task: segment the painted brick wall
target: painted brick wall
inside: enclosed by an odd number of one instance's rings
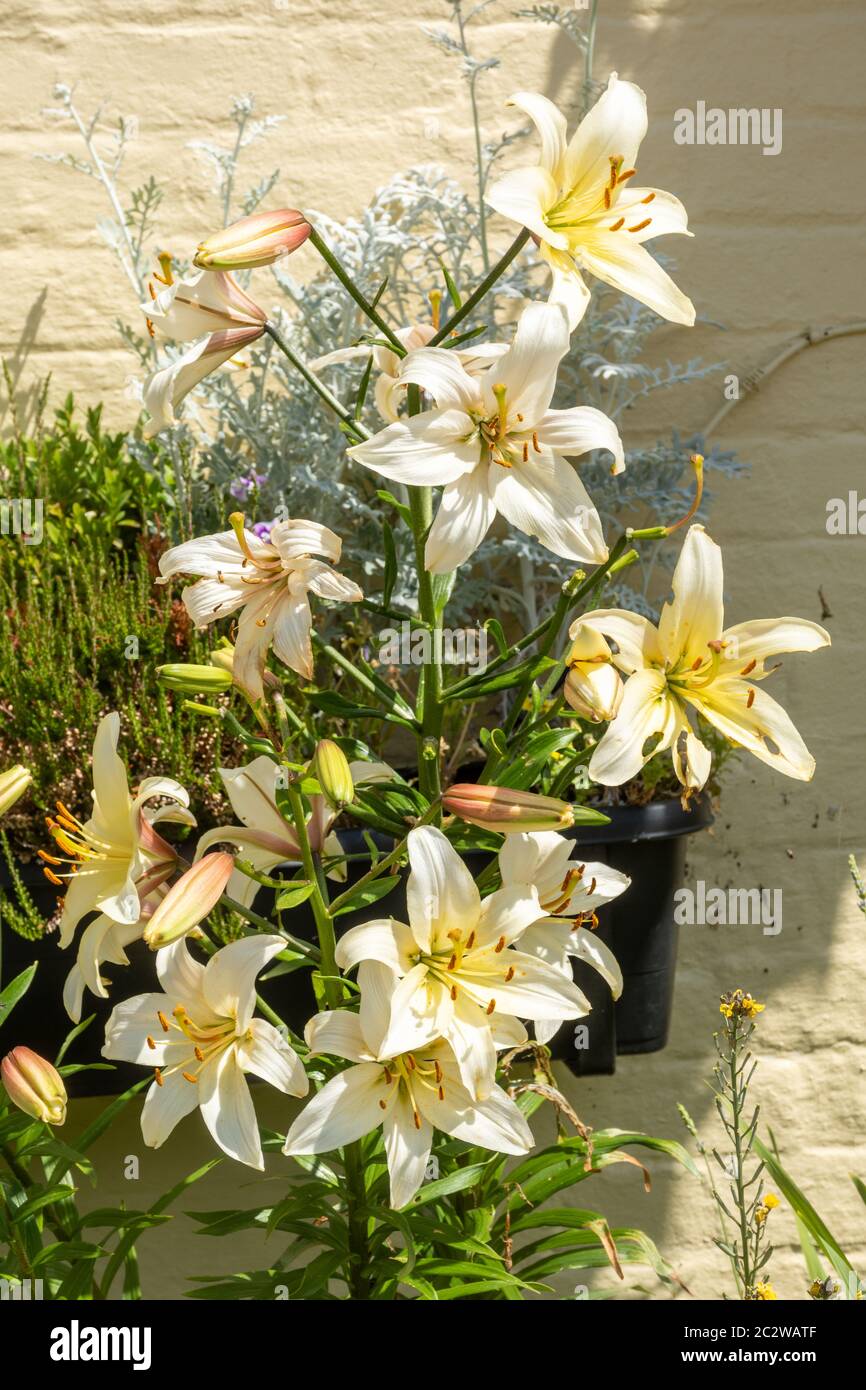
[[[826,500],[863,486],[862,408],[866,337],[851,337],[803,352],[726,418],[717,438],[752,463],[751,476],[720,488],[710,530],[724,548],[731,619],[792,613],[820,620],[819,585],[832,609],[833,651],[786,661],[775,687],[819,761],[812,785],[794,784],[751,762],[731,776],[716,828],[693,845],[688,881],[784,889],[784,930],[772,939],[753,927],[684,928],[672,1042],[662,1055],[622,1059],[616,1077],[569,1084],[569,1093],[587,1122],[679,1135],[678,1099],[714,1134],[707,1088],[719,993],[739,983],[768,1002],[760,1027],[759,1097],[792,1169],[840,1239],[866,1262],[866,1226],[848,1172],[866,1173],[863,1136],[866,933],[847,879],[846,854],[864,852],[862,607],[864,538],[826,535]],[[141,120],[130,168],[142,175],[154,169],[169,185],[161,216],[165,246],[184,251],[213,218],[187,143],[213,133],[233,95],[253,91],[262,111],[289,115],[252,167],[281,166],[280,200],[344,215],[354,213],[392,170],[433,158],[469,175],[470,131],[465,95],[454,64],[429,46],[420,26],[448,18],[445,4],[207,0],[102,0],[22,0],[0,19],[4,119],[0,133],[4,222],[0,259],[5,308],[0,335],[20,389],[50,370],[55,397],[73,388],[82,402],[106,401],[109,420],[120,427],[135,408],[123,392],[132,364],[114,334],[113,316],[132,313],[129,290],[93,228],[103,209],[98,186],[33,158],[72,145],[40,115],[55,81],[75,82],[85,110],[100,100]],[[758,7],[750,0],[622,0],[602,6],[595,67],[638,81],[649,94],[651,127],[640,161],[648,181],[683,196],[696,238],[675,243],[679,281],[710,323],[665,331],[672,356],[724,357],[742,375],[804,326],[863,320],[862,15],[857,0],[770,0]],[[713,1210],[694,1181],[657,1163],[653,1196],[644,1196],[636,1172],[623,1168],[594,1181],[591,1197],[618,1223],[647,1227],[696,1295],[715,1297],[725,1284],[724,1260],[712,1249]],[[494,4],[476,46],[504,59],[482,88],[486,130],[503,129],[505,98],[518,87],[538,86],[572,110],[581,79],[566,41]],[[770,159],[757,148],[676,146],[673,113],[702,99],[710,105],[783,108],[783,152]],[[190,1270],[257,1263],[252,1237],[232,1250],[181,1242],[182,1225],[142,1242],[143,1273],[156,1294],[175,1296]],[[702,427],[722,403],[716,382],[664,398],[626,422],[628,443],[666,430],[673,409],[684,426]],[[803,1281],[791,1217],[775,1213],[775,1283],[788,1296],[802,1296]],[[103,1147],[103,1201],[128,1194],[119,1160],[142,1147],[131,1118]],[[178,1144],[143,1160],[139,1205],[177,1179],[182,1161]],[[192,1205],[215,1207],[234,1200],[238,1176],[225,1165]],[[283,1103],[260,1097],[264,1121],[284,1126]],[[208,1147],[190,1121],[189,1142],[203,1157]],[[94,1103],[73,1108],[82,1124]]]

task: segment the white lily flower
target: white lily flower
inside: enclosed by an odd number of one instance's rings
[[[318,358],[309,364],[315,371],[337,364],[355,360],[365,360],[372,354],[374,367],[378,373],[374,390],[376,407],[383,418],[391,422],[398,420],[400,403],[408,383],[400,374],[402,360],[393,349],[381,343],[372,346],[362,344],[334,351]],[[486,371],[491,362],[509,350],[505,344],[481,343],[452,351],[470,375],[477,376]],[[397,330],[395,335],[408,353],[427,346],[436,332],[434,324],[414,323]]]
[[[407,886],[408,925],[392,919],[372,921],[350,929],[337,943],[336,961],[344,971],[365,960],[378,960],[402,977],[392,997],[390,1023],[380,1051],[387,1058],[422,1047],[441,1037],[453,1047],[465,1085],[475,1099],[484,1099],[494,1084],[496,1043],[491,1023],[494,1012],[504,1016],[498,1028],[514,1028],[514,1042],[525,1036],[517,1018],[562,1020],[586,1013],[586,999],[558,971],[513,945],[543,914],[536,889],[529,885],[505,886],[482,901],[471,873],[440,829],[417,826],[408,836],[410,872]]]
[[[264,331],[263,327],[242,327],[215,332],[148,377],[142,389],[142,402],[150,417],[144,425],[144,438],[150,439],[163,430],[177,423],[176,412],[182,401],[199,382],[261,337]]]
[[[188,341],[213,332],[245,328],[263,329],[267,317],[264,311],[249,297],[228,272],[202,271],[187,280],[169,280],[168,284],[160,277],[163,288],[158,291],[150,284],[151,300],[140,305],[150,328],[166,338],[181,341]]]
[[[233,530],[191,540],[169,550],[160,559],[160,584],[178,574],[202,577],[183,591],[183,602],[198,629],[242,608],[234,650],[233,671],[235,682],[255,700],[262,698],[265,657],[271,645],[279,660],[309,681],[313,676],[313,660],[311,638],[312,619],[308,594],[337,601],[358,602],[364,597],[360,588],[315,555],[337,564],[343,543],[329,528],[303,519],[280,520],[271,528],[267,542],[244,528],[243,514],[235,513],[230,518]]]
[[[576,844],[555,832],[535,832],[509,836],[500,851],[499,860],[503,887],[532,883],[537,890],[543,911],[548,915],[526,929],[520,940],[522,950],[535,955],[572,981],[571,956],[582,960],[597,970],[609,985],[614,999],[619,998],[623,987],[622,973],[613,952],[592,930],[582,924],[583,916],[593,917],[596,908],[613,900],[627,889],[631,881],[627,876],[605,864],[571,859]],[[542,1043],[549,1042],[559,1029],[560,1023],[540,1019],[535,1026],[535,1037]],[[580,917],[577,923],[566,919]]]
[[[423,387],[435,401],[437,407],[397,421],[371,438],[348,449],[350,455],[382,476],[410,485],[444,486],[444,492],[426,544],[425,565],[433,573],[448,573],[470,557],[483,540],[497,512],[559,556],[579,562],[600,563],[608,556],[599,516],[576,473],[564,457],[602,448],[614,454],[614,473],[624,468],[622,444],[614,422],[593,407],[551,410],[558,365],[570,345],[563,311],[553,305],[529,304],[520,317],[512,346],[480,376],[469,374],[454,352],[440,348],[421,348],[408,354],[401,364],[399,381]]]
[[[655,236],[676,233],[689,235],[685,208],[673,195],[656,189],[633,186],[638,149],[647,131],[646,96],[640,88],[612,74],[605,92],[581,122],[569,143],[565,118],[553,103],[538,93],[518,92],[509,102],[530,116],[542,140],[539,165],[514,171],[494,182],[485,200],[502,215],[526,227],[538,241],[541,255],[554,273],[551,301],[564,305],[572,331],[585,313],[590,296],[581,274],[582,269],[650,307],[667,320],[690,325],[695,321],[695,308],[643,246]]]
[[[41,851],[47,878],[59,885],[69,879],[59,927],[59,946],[69,946],[79,921],[88,913],[98,911],[122,927],[139,924],[144,899],[175,870],[177,853],[153,828],[164,820],[193,824],[187,791],[173,779],[159,776],[144,779],[134,796],[129,791],[126,767],[117,752],[120,724],[119,714],[112,712],[100,721],[93,744],[93,814],[84,824],[61,803],[48,825],[63,858]],[[173,804],[154,808],[146,803],[158,799],[169,798]],[[58,872],[63,864],[70,866],[67,873]]]
[[[360,967],[361,1002],[358,1015],[343,1009],[321,1013],[309,1021],[304,1034],[312,1052],[340,1056],[354,1064],[325,1084],[290,1127],[283,1152],[289,1155],[327,1152],[353,1142],[382,1125],[389,1174],[391,1206],[398,1208],[410,1202],[424,1181],[435,1129],[474,1145],[504,1153],[525,1154],[533,1145],[533,1135],[520,1109],[500,1086],[491,1085],[483,1101],[474,1100],[464,1085],[450,1045],[435,1039],[412,1051],[392,1056],[385,1051],[395,976],[385,965],[370,961]]]
[[[285,820],[277,806],[276,795],[281,768],[271,757],[262,754],[244,767],[218,769],[231,805],[241,824],[219,826],[205,833],[198,841],[195,858],[199,859],[216,844],[231,843],[239,849],[242,857],[263,873],[282,864],[300,861],[300,850],[294,826]],[[313,850],[327,856],[340,856],[343,852],[338,836],[330,830],[339,813],[328,805],[323,795],[310,796],[311,814],[308,824],[308,837]],[[244,906],[250,906],[261,887],[258,882],[236,868],[229,880],[225,893]],[[385,764],[353,760],[349,765],[354,785],[392,779],[396,774]],[[345,863],[330,869],[328,876],[341,881],[347,877]]]
[[[119,1004],[108,1019],[103,1056],[155,1068],[155,1080],[147,1093],[141,1119],[144,1142],[151,1148],[162,1145],[182,1118],[198,1107],[216,1144],[231,1157],[261,1171],[264,1165],[258,1126],[245,1075],[256,1075],[289,1096],[306,1096],[309,1086],[301,1060],[272,1024],[253,1016],[256,1002],[255,980],[265,964],[286,947],[284,939],[276,935],[246,937],[220,949],[203,966],[190,955],[183,938],[156,953],[156,968],[164,993],[143,994]]]
[[[810,780],[816,764],[788,715],[757,683],[773,673],[766,660],[782,652],[813,651],[830,644],[830,634],[814,622],[789,617],[752,621],[724,628],[722,554],[701,525],[693,525],[688,532],[672,578],[673,601],[664,605],[658,627],[631,611],[594,610],[578,621],[615,642],[618,649],[612,660],[629,677],[617,715],[596,748],[589,766],[589,776],[603,785],[618,786],[635,776],[653,754],[671,747],[676,775],[688,793],[704,786],[711,770],[711,754],[689,725],[688,709],[696,711],[730,740],[780,772],[800,780]]]

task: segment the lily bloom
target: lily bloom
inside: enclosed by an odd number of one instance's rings
[[[521,949],[546,962],[572,981],[571,957],[582,960],[596,969],[609,985],[614,999],[619,998],[623,987],[622,973],[613,951],[582,922],[585,917],[593,918],[596,908],[613,900],[627,889],[631,881],[627,876],[605,864],[572,859],[575,844],[553,831],[513,835],[506,840],[498,856],[503,887],[534,883],[545,916],[525,930],[520,940]],[[555,1021],[539,1020],[535,1026],[535,1037],[542,1043],[550,1041],[561,1025]],[[591,1010],[587,1001],[585,1012]]]
[[[175,281],[168,270],[168,276],[157,276],[163,288],[157,291],[151,281],[149,285],[151,299],[140,306],[150,329],[169,339],[187,341],[211,333],[245,328],[263,331],[266,321],[266,314],[227,273],[202,271],[186,280]]]
[[[240,824],[216,827],[200,837],[196,851],[197,860],[216,844],[227,843],[235,845],[243,858],[264,874],[283,863],[300,861],[300,850],[294,826],[285,820],[276,803],[280,766],[266,755],[261,755],[244,767],[218,769],[230,802]],[[339,812],[327,804],[324,796],[310,796],[311,814],[306,827],[312,850],[327,856],[340,856],[343,852],[339,838],[330,830]],[[235,868],[225,890],[230,897],[245,906],[251,906],[261,884]],[[395,774],[386,764],[358,761],[349,763],[350,776],[355,785],[392,779]],[[346,876],[346,864],[338,864],[329,871],[328,877],[343,880]]]
[[[652,755],[670,747],[677,777],[687,792],[703,788],[711,769],[711,754],[690,726],[689,709],[702,716],[732,742],[743,747],[770,766],[792,778],[810,781],[816,764],[788,715],[760,684],[777,668],[766,663],[779,652],[812,651],[830,644],[830,634],[815,622],[787,617],[724,626],[722,554],[700,525],[690,527],[672,578],[673,601],[664,605],[658,627],[634,612],[598,609],[579,619],[581,624],[602,633],[618,647],[611,661],[628,676],[619,711],[596,748],[588,768],[590,777],[603,785],[618,786],[635,776]]]
[[[432,827],[416,827],[408,836],[410,872],[407,886],[408,925],[392,919],[372,921],[350,929],[337,943],[336,962],[345,971],[365,960],[378,960],[402,977],[391,998],[390,1024],[379,1051],[386,1058],[422,1048],[441,1037],[453,1048],[464,1084],[475,1099],[485,1099],[494,1084],[497,1044],[491,1024],[494,1013],[506,1016],[498,1026],[516,1026],[515,1040],[523,1034],[517,1018],[563,1020],[584,1014],[586,1001],[574,985],[553,968],[515,946],[527,928],[544,916],[535,887],[527,883],[501,888],[482,901],[471,873],[441,831]]]
[[[401,365],[399,381],[420,386],[435,400],[435,408],[399,420],[348,450],[349,455],[381,475],[405,484],[445,487],[426,545],[425,562],[428,572],[448,573],[468,559],[479,546],[497,513],[559,556],[579,562],[600,563],[608,556],[599,516],[576,473],[563,456],[583,454],[600,447],[614,454],[614,473],[624,468],[622,444],[614,422],[593,407],[551,410],[558,365],[570,346],[565,314],[557,306],[530,304],[521,315],[511,347],[480,376],[470,375],[453,352],[442,348],[421,348],[408,354]]]
[[[182,401],[198,383],[264,334],[264,327],[242,327],[217,331],[150,376],[144,384],[142,400],[150,418],[146,421],[143,432],[146,439],[152,438],[161,431],[177,423],[176,412]]]
[[[229,531],[187,541],[169,550],[160,558],[158,583],[165,583],[176,574],[202,576],[183,592],[183,602],[198,629],[242,608],[234,650],[233,679],[254,701],[262,698],[265,657],[271,645],[278,659],[307,680],[313,679],[313,660],[311,638],[312,619],[308,594],[337,601],[358,602],[364,597],[360,587],[314,556],[321,555],[336,565],[341,555],[342,542],[329,528],[300,518],[279,521],[271,528],[267,542],[245,529],[243,514],[233,513]]]
[[[260,1135],[245,1075],[254,1074],[288,1095],[303,1096],[308,1092],[308,1079],[298,1056],[273,1025],[253,1016],[256,1002],[255,977],[286,945],[278,935],[250,936],[221,948],[203,966],[190,955],[183,937],[157,953],[155,967],[164,992],[139,995],[116,1006],[107,1022],[103,1057],[154,1067],[156,1079],[147,1092],[141,1120],[144,1143],[159,1148],[182,1118],[198,1107],[216,1144],[231,1157],[261,1171],[264,1167]]]
[[[322,1012],[310,1020],[304,1034],[312,1052],[342,1057],[354,1064],[326,1083],[291,1126],[282,1152],[289,1155],[327,1152],[353,1142],[382,1125],[390,1182],[391,1207],[399,1208],[410,1202],[424,1181],[435,1129],[472,1144],[501,1153],[524,1154],[533,1146],[533,1135],[520,1109],[501,1087],[492,1084],[484,1100],[474,1100],[464,1085],[450,1045],[435,1039],[412,1051],[393,1056],[384,1049],[390,1019],[389,997],[396,978],[386,966],[370,961],[359,967],[361,998],[359,1014],[344,1010]]]
[[[26,1046],[20,1046],[13,1049],[5,1056],[0,1064],[0,1076],[10,1099],[19,1109],[35,1118],[58,1127],[65,1122],[67,1106],[67,1094],[62,1078],[52,1064]]]
[[[82,917],[97,910],[114,923],[131,927],[140,922],[142,901],[173,873],[178,860],[174,850],[155,830],[155,824],[165,820],[196,824],[188,809],[189,795],[176,780],[160,776],[144,779],[134,796],[129,791],[126,768],[117,752],[120,724],[119,715],[113,711],[100,721],[93,744],[93,814],[85,823],[80,821],[61,803],[48,824],[60,855],[40,851],[46,877],[60,887],[68,879],[59,929],[59,945],[67,948]],[[173,804],[153,808],[146,803],[158,799],[169,799]]]
[[[375,402],[380,415],[389,422],[397,421],[401,401],[408,383],[401,375],[402,360],[393,349],[384,344],[378,343],[374,345],[360,344],[337,350],[318,358],[309,364],[315,372],[329,366],[356,360],[366,360],[371,354],[377,374],[374,391]],[[481,375],[495,359],[503,355],[508,350],[505,344],[484,343],[451,350],[469,374],[475,376]],[[436,332],[436,326],[426,323],[414,323],[397,330],[395,335],[406,350],[407,354],[427,345]]]
[[[695,308],[645,248],[644,243],[657,236],[675,233],[689,235],[685,208],[673,195],[653,188],[634,186],[638,151],[647,130],[646,96],[640,88],[612,74],[606,90],[582,121],[569,142],[565,117],[546,96],[520,91],[509,102],[530,116],[541,138],[540,164],[508,173],[493,184],[485,199],[496,211],[530,230],[554,276],[551,301],[564,305],[572,331],[584,315],[591,296],[581,275],[582,269],[645,304],[667,320],[688,325],[695,323]]]
[[[0,773],[0,817],[6,814],[17,802],[32,782],[32,773],[22,765],[15,765]]]
[[[268,265],[289,255],[306,241],[312,230],[301,211],[285,208],[272,211],[260,211],[243,218],[199,243],[193,264],[207,270],[226,270],[249,269]]]

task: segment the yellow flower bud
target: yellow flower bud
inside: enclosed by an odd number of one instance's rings
[[[67,1094],[61,1077],[52,1064],[25,1046],[19,1046],[6,1055],[0,1065],[0,1074],[8,1096],[16,1106],[27,1114],[52,1125],[62,1125],[66,1119]]]
[[[337,744],[330,740],[325,739],[320,741],[317,747],[312,769],[326,799],[335,808],[350,804],[354,799],[354,786],[349,764],[344,754]]]

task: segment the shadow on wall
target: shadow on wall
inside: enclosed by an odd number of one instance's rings
[[[38,379],[27,385],[22,384],[30,354],[35,348],[44,316],[49,287],[44,286],[33,301],[29,309],[16,345],[11,353],[2,360],[7,396],[0,408],[0,431],[7,432],[12,429],[27,433],[36,420],[43,391],[44,382]]]

